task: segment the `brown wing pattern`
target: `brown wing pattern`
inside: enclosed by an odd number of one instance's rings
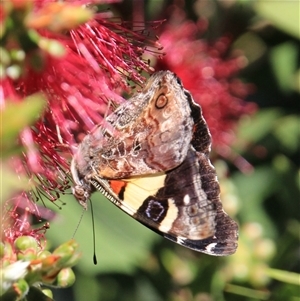
[[[237,225],[223,210],[219,195],[220,191],[216,176],[215,170],[205,156],[198,153],[191,148],[186,158],[182,164],[173,170],[166,173],[164,187],[158,190],[155,196],[148,197],[140,207],[135,215],[136,219],[140,221],[147,226],[149,225],[162,235],[167,238],[180,244],[197,251],[219,256],[228,255],[234,253],[237,247],[238,230]],[[173,221],[174,215],[168,213],[169,210],[175,210],[173,203],[177,209],[176,217]],[[169,226],[167,232],[163,225]],[[168,221],[168,216],[170,216],[171,221]]]
[[[91,171],[87,168],[91,165],[100,177],[118,179],[170,170],[182,163],[187,153],[193,134],[194,120],[183,90],[173,73],[166,71],[152,75],[146,86],[141,92],[136,94],[127,102],[122,105],[105,120],[105,129],[99,126],[83,140],[75,157],[77,168],[82,175]]]

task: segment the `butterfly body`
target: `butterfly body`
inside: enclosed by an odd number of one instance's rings
[[[105,125],[96,127],[91,133],[84,138],[71,164],[71,170],[75,184],[73,191],[78,201],[86,208],[88,199],[93,191],[98,190],[117,206],[131,216],[158,233],[169,239],[194,250],[214,255],[228,255],[234,253],[237,246],[237,225],[223,210],[219,195],[220,191],[215,171],[208,157],[211,145],[211,137],[200,107],[194,102],[190,93],[184,89],[179,79],[171,71],[162,71],[151,76],[143,90],[135,95],[106,118]]]

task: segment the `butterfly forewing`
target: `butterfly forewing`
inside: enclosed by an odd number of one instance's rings
[[[93,132],[86,136],[81,145],[89,145],[89,149],[86,153],[80,152],[76,153],[77,161],[83,161],[83,165],[90,165],[92,160],[93,169],[101,178],[112,178],[116,179],[155,173],[172,169],[181,164],[186,156],[192,138],[194,121],[192,116],[190,107],[186,105],[185,93],[179,87],[173,74],[169,72],[166,73],[155,75],[150,79],[151,85],[151,89],[144,88],[143,91],[135,95],[106,119],[109,128],[105,130],[98,126]],[[181,108],[175,111],[174,108]]]

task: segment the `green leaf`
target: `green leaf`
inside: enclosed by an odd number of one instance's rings
[[[255,62],[259,59],[265,54],[267,50],[267,46],[264,42],[258,35],[251,32],[246,32],[233,42],[233,48],[237,50],[238,51],[242,51],[243,55],[245,55],[248,61],[249,65]]]
[[[271,132],[275,124],[282,113],[276,109],[267,109],[258,111],[255,115],[251,117],[247,116],[241,120],[238,129],[236,143],[235,148],[241,150],[248,146],[250,143],[254,144]]]
[[[16,191],[21,190],[26,190],[32,189],[32,185],[30,183],[28,179],[25,175],[21,175],[14,172],[13,171],[10,167],[6,166],[5,163],[0,162],[0,182],[2,187],[1,190],[0,199],[0,203],[10,198]]]
[[[267,271],[268,276],[279,281],[291,284],[300,285],[300,274],[292,272],[281,270],[268,268]]]
[[[46,106],[46,99],[44,95],[40,93],[37,93],[32,95],[17,103],[9,101],[6,101],[6,107],[1,113],[0,138],[2,142],[1,149],[1,156],[7,156],[16,151],[16,140],[21,131],[27,126],[31,125],[39,118]]]
[[[299,146],[300,136],[300,123],[299,118],[295,115],[291,115],[280,118],[276,123],[275,126],[274,134],[284,147],[291,152],[296,152]]]
[[[298,45],[291,42],[280,44],[280,45],[271,49],[270,56],[271,61],[275,76],[276,76],[279,86],[282,90],[287,92],[293,90],[295,87],[295,81],[296,77],[298,54]]]
[[[277,176],[272,167],[265,165],[266,166],[256,167],[253,173],[249,174],[236,173],[232,178],[234,183],[237,188],[240,199],[241,208],[239,214],[241,218],[242,223],[251,222],[257,222],[261,224],[269,237],[275,237],[275,231],[274,226],[263,205],[264,200],[275,190],[277,189],[276,182],[277,184]]]
[[[231,293],[245,297],[251,298],[246,300],[255,300],[253,299],[262,300],[268,300],[270,296],[270,292],[261,290],[256,290],[241,286],[231,284],[227,284],[225,288],[225,291]]]
[[[278,0],[280,1],[268,0],[261,0],[255,2],[254,8],[258,14],[273,23],[273,25],[293,36],[299,39],[300,38],[299,23],[299,1],[284,1]]]

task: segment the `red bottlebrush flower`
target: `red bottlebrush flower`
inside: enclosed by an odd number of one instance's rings
[[[221,155],[227,157],[231,155],[231,145],[235,139],[234,130],[240,117],[245,114],[249,114],[254,112],[256,108],[254,104],[245,102],[244,99],[250,91],[250,86],[243,83],[234,77],[245,64],[245,60],[242,55],[228,59],[223,58],[230,45],[230,39],[225,37],[221,38],[211,46],[204,40],[199,39],[200,30],[203,26],[203,22],[195,23],[191,21],[186,21],[181,18],[179,13],[165,27],[160,35],[160,41],[164,48],[165,56],[157,62],[156,68],[163,70],[168,69],[176,73],[182,81],[186,89],[190,91],[194,98],[194,100],[202,106],[204,116],[207,122],[213,138],[213,145],[215,150]]]
[[[98,2],[96,1],[65,1],[38,1],[22,1],[23,5],[7,6],[4,14],[18,29],[15,34],[13,27],[7,28],[4,37],[5,52],[10,58],[5,66],[5,74],[1,79],[1,100],[0,107],[2,111],[11,103],[20,104],[27,97],[37,92],[42,92],[47,100],[47,106],[42,115],[33,126],[23,128],[19,136],[19,144],[23,146],[22,156],[16,156],[9,161],[18,174],[27,174],[31,182],[35,184],[36,190],[29,193],[22,193],[22,197],[18,198],[17,204],[24,204],[32,199],[37,200],[44,196],[53,202],[59,198],[59,194],[69,188],[69,161],[77,143],[81,140],[80,134],[88,132],[103,119],[109,101],[122,102],[121,93],[130,91],[128,80],[140,85],[144,80],[140,71],[151,72],[151,68],[141,55],[150,47],[157,48],[160,46],[155,39],[138,32],[131,31],[127,23],[107,18],[107,13],[95,14],[79,5]],[[28,229],[17,232],[18,225],[8,236],[11,241],[20,235],[31,235],[40,238]],[[11,209],[7,209],[11,218],[16,220],[14,203],[10,203]],[[19,61],[13,63],[13,56],[19,53]],[[32,206],[27,206],[30,212],[37,213],[38,209],[31,210]],[[19,13],[17,21],[15,17],[15,10]],[[100,1],[108,3],[114,1]],[[153,22],[150,26],[157,26]],[[73,26],[70,30],[70,21]]]

